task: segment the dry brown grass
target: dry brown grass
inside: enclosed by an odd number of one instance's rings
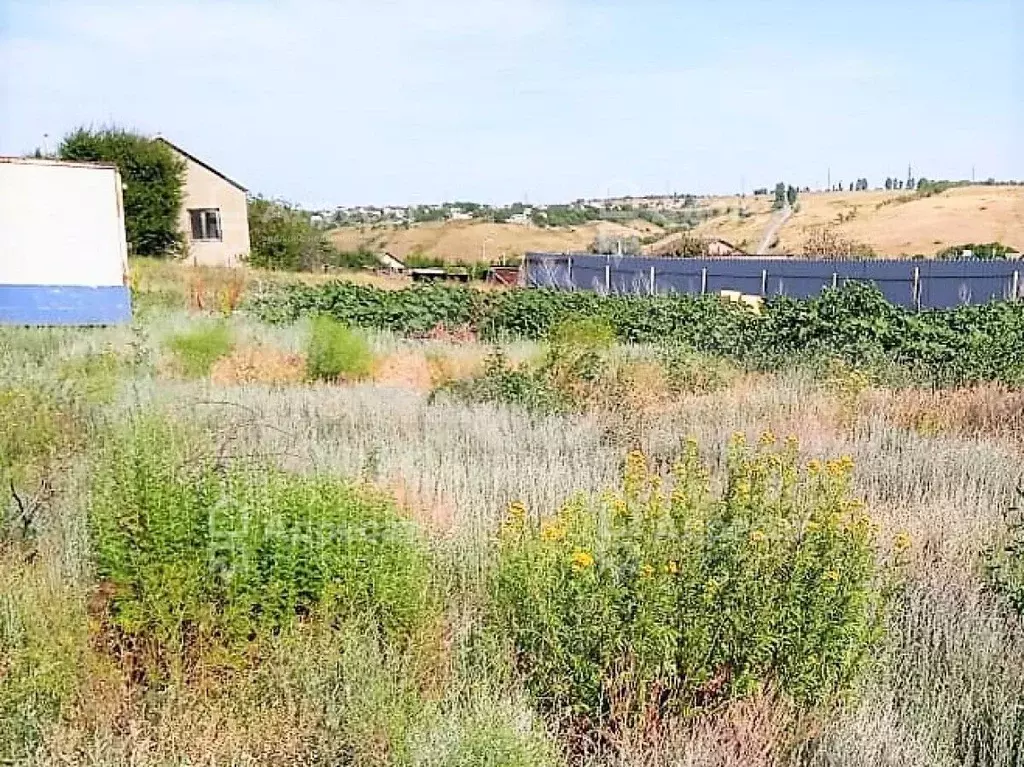
[[[517,257],[531,251],[563,252],[584,250],[600,235],[608,236],[643,237],[660,229],[645,222],[636,226],[607,222],[598,222],[569,228],[540,228],[533,226],[465,221],[439,223],[434,222],[415,225],[407,229],[399,227],[344,227],[330,231],[331,240],[339,249],[351,251],[366,246],[387,251],[401,260],[412,253],[420,252],[455,262],[497,261],[502,257]]]
[[[899,202],[906,191],[822,192],[799,195],[800,210],[791,217],[779,232],[779,243],[773,252],[788,254],[799,253],[808,232],[832,224],[843,238],[868,245],[879,255],[922,254],[930,255],[950,245],[998,241],[1024,250],[1024,187],[976,186],[952,188],[939,195]],[[734,243],[745,241],[756,244],[771,219],[770,200],[748,198],[747,205],[753,216],[741,220],[735,215],[717,218],[698,226],[697,235],[719,237]]]
[[[1017,444],[1024,444],[1024,392],[995,384],[952,390],[907,389],[901,390],[872,390],[864,397],[864,410],[867,415],[877,414],[896,426],[927,436],[950,434],[966,437],[987,437],[1013,441]]]
[[[235,348],[229,355],[216,361],[211,369],[210,378],[215,384],[226,385],[253,384],[286,385],[303,383],[306,378],[306,365],[304,357],[300,354],[288,352],[271,346],[258,345]]]
[[[793,708],[770,693],[760,693],[747,699],[733,701],[720,710],[687,723],[666,726],[661,733],[652,737],[650,732],[627,738],[617,745],[620,753],[614,767],[747,767],[779,767],[787,762],[787,750],[794,739],[794,731],[801,727]]]
[[[403,350],[383,356],[375,361],[372,380],[376,383],[388,386],[396,386],[422,392],[430,391],[433,385],[433,377],[431,367],[427,358],[423,353],[409,350]]]

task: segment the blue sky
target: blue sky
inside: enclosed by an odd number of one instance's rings
[[[148,0],[0,0],[0,154],[21,154],[80,125],[114,123],[167,136],[257,192],[306,204],[417,203],[454,199],[550,202],[593,196],[666,192],[730,193],[783,180],[802,186],[823,187],[829,166],[834,180],[866,176],[873,185],[913,164],[917,175],[945,177],[1024,177],[1024,0],[777,0],[593,0],[338,0]]]

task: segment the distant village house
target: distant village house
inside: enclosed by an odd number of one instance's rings
[[[241,266],[250,255],[250,246],[246,189],[216,169],[164,138],[159,139],[185,162],[186,170],[180,223],[186,245],[187,260],[194,265],[230,267]]]

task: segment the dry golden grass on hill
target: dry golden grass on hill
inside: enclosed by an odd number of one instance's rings
[[[841,237],[868,245],[879,255],[931,255],[950,245],[998,241],[1024,250],[1024,187],[975,186],[956,188],[924,199],[903,191],[823,192],[800,194],[798,211],[782,226],[772,254],[799,253],[811,228],[833,224]],[[639,219],[626,225],[601,221],[567,229],[467,221],[419,224],[407,229],[396,227],[346,227],[330,232],[331,240],[342,250],[354,250],[363,245],[387,251],[402,259],[414,251],[456,262],[494,261],[532,251],[566,252],[586,250],[598,235],[646,238],[666,230]],[[696,235],[723,239],[753,253],[772,220],[771,196],[741,198],[734,195],[703,199],[700,206],[731,212],[708,220],[695,229]],[[742,204],[749,216],[740,218],[737,212]]]
[[[443,257],[455,262],[497,261],[503,256],[518,257],[529,251],[545,251],[558,252],[586,250],[597,236],[643,237],[661,232],[661,228],[643,221],[631,222],[629,226],[607,221],[566,228],[541,228],[534,226],[465,221],[420,224],[407,229],[399,227],[346,227],[334,230],[329,234],[335,245],[343,250],[355,250],[362,245],[384,250],[401,259],[414,252]]]
[[[950,189],[942,194],[919,198],[911,193],[880,191],[800,194],[799,209],[782,227],[774,253],[800,253],[809,230],[832,223],[841,237],[869,245],[879,255],[932,255],[948,246],[997,241],[1024,250],[1024,187],[977,186]],[[745,243],[753,250],[771,219],[770,198],[761,198],[747,206],[753,217],[742,219],[735,215],[713,219],[697,228],[699,234],[721,238],[738,245]]]

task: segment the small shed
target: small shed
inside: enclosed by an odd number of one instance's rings
[[[0,157],[0,324],[35,325],[102,325],[123,323],[131,320],[130,292],[127,285],[128,266],[121,177],[114,165],[61,162],[52,160]]]

